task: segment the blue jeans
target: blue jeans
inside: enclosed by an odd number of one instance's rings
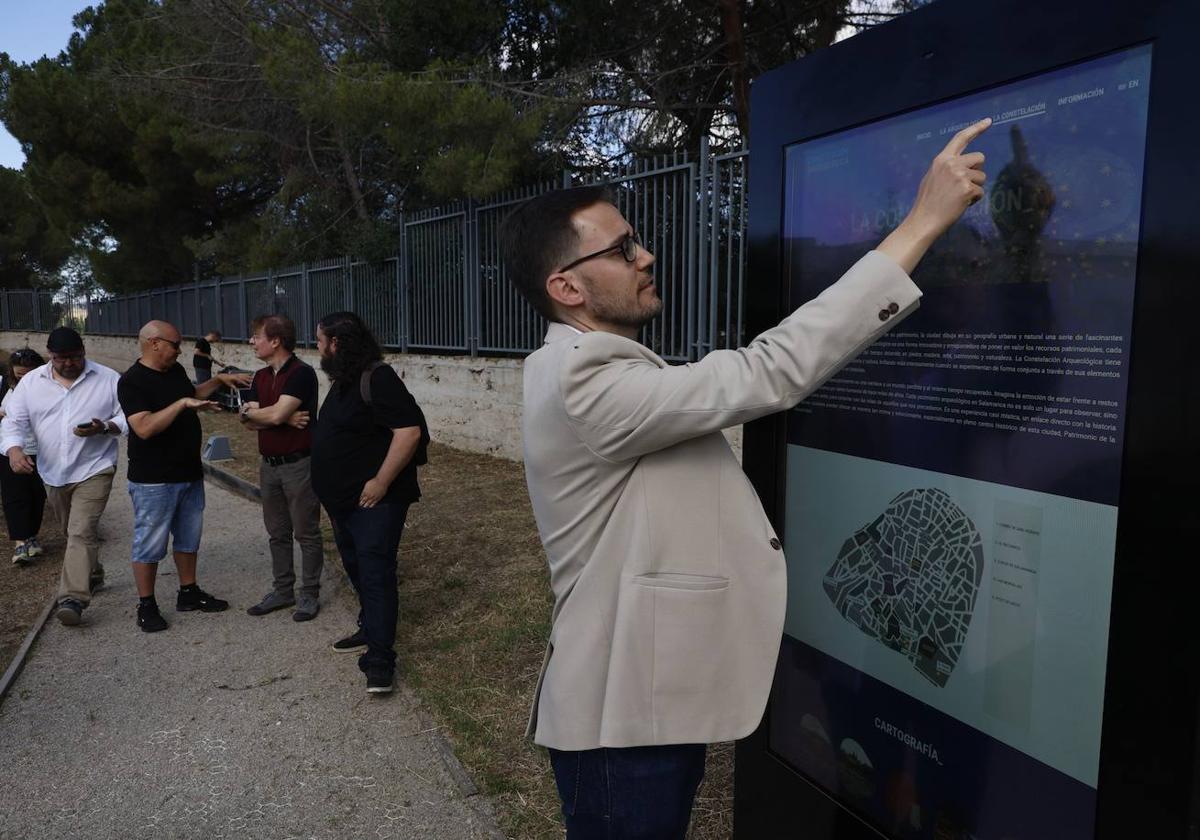
[[[358,659],[359,668],[365,673],[393,674],[396,656],[394,649],[398,613],[397,570],[397,554],[409,504],[381,503],[372,508],[358,508],[345,513],[331,514],[336,542],[343,564],[361,603],[357,622],[367,637],[368,650]]]
[[[593,749],[582,751],[549,750],[567,832],[567,840],[685,840],[695,794],[703,775],[706,747],[702,744]]]
[[[175,483],[127,483],[134,510],[134,531],[132,543],[132,563],[159,563],[167,553],[168,537],[172,538],[173,552],[197,553],[201,541],[205,503],[204,480]]]

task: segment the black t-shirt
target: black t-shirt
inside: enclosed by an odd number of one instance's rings
[[[178,483],[199,480],[203,477],[200,455],[202,428],[195,409],[184,409],[167,429],[152,438],[142,439],[130,428],[128,450],[128,480],[137,483]],[[194,397],[196,392],[183,367],[177,363],[165,372],[159,372],[136,361],[120,378],[118,385],[118,399],[126,417],[146,411],[154,412],[164,409],[182,397]]]
[[[285,424],[258,431],[260,453],[264,455],[283,455],[311,448],[311,428],[317,417],[319,387],[317,377],[313,368],[293,355],[283,364],[277,373],[269,366],[256,372],[246,397],[247,401],[259,403],[263,409],[276,404],[281,396],[287,395],[296,398],[301,403],[298,410],[308,412],[311,424],[303,430]]]
[[[333,385],[321,406],[318,419],[313,429],[312,486],[322,505],[333,514],[356,509],[364,484],[376,475],[385,458],[391,442],[393,429],[421,426],[421,413],[415,401],[391,366],[383,365],[372,371],[370,383],[371,406],[363,402],[359,381]],[[415,502],[420,496],[416,464],[410,460],[393,481],[382,502]]]
[[[211,371],[213,362],[210,355],[203,356],[195,354],[193,356],[193,368],[199,368]],[[211,347],[209,342],[204,338],[198,338],[195,343],[195,347],[197,351],[207,354],[211,354]]]

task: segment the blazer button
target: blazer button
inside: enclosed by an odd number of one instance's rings
[[[880,321],[885,321],[889,319],[891,314],[887,309],[881,309],[878,316]]]
[[[778,538],[772,537],[769,543],[771,547],[776,550],[781,550],[781,543]]]
[[[897,303],[891,302],[888,307],[888,311],[893,315],[898,313],[899,307]]]

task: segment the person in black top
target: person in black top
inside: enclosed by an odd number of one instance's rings
[[[193,360],[193,368],[195,372],[195,380],[197,384],[205,382],[212,378],[212,370],[214,363],[221,364],[213,355],[212,345],[220,342],[221,338],[220,333],[211,330],[205,337],[196,339]]]
[[[429,437],[421,411],[393,369],[383,363],[379,344],[355,313],[339,312],[324,316],[317,325],[317,346],[321,356],[321,367],[333,384],[322,406],[313,432],[312,485],[333,522],[335,539],[343,564],[360,600],[359,630],[332,645],[335,652],[363,651],[357,663],[366,676],[368,693],[387,693],[393,690],[396,653],[394,648],[398,603],[396,569],[398,548],[409,506],[421,497],[416,473]]]
[[[140,600],[137,621],[142,631],[151,632],[167,629],[154,597],[157,564],[166,553],[169,537],[180,582],[176,610],[214,612],[226,610],[228,603],[201,590],[196,582],[197,554],[201,536],[205,495],[200,450],[202,432],[197,410],[220,410],[216,403],[205,399],[220,386],[239,387],[248,384],[248,374],[222,374],[194,386],[178,361],[182,336],[174,326],[164,321],[151,321],[138,333],[142,356],[119,378],[118,399],[129,423],[128,484],[134,510],[134,532],[132,550],[133,573]]]
[[[239,416],[246,428],[257,430],[260,455],[260,478],[261,504],[272,559],[273,589],[246,612],[259,617],[295,604],[294,621],[310,621],[319,611],[320,578],[323,566],[323,540],[320,527],[320,505],[311,484],[311,433],[308,420],[317,416],[318,382],[314,369],[294,355],[296,333],[294,323],[284,315],[274,314],[257,318],[252,324],[250,342],[258,358],[268,364],[255,373],[247,401],[242,405]],[[294,591],[296,580],[293,558],[293,539],[301,545],[302,569],[298,600]]]
[[[21,474],[13,471],[7,457],[0,457],[0,498],[10,537],[14,545],[13,564],[20,566],[26,565],[44,552],[37,538],[41,527],[47,495],[41,477],[36,472]],[[4,416],[11,391],[24,376],[32,370],[45,364],[45,360],[35,350],[26,347],[12,352],[8,359],[7,374],[0,378],[0,420]],[[36,464],[37,436],[29,436],[22,451]]]

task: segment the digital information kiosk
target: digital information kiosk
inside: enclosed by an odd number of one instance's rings
[[[752,107],[750,299],[755,332],[821,292],[903,220],[929,163],[957,130],[987,115],[994,124],[971,148],[986,154],[987,194],[930,251],[912,276],[925,294],[919,309],[787,415],[746,428],[746,465],[784,538],[788,567],[788,615],[770,704],[761,729],[737,749],[736,837],[1064,840],[1193,837],[1196,751],[1200,536],[1200,338],[1200,212],[1194,211],[1200,143],[1196,114],[1200,17],[1197,3],[1140,3],[1092,4],[945,0],[757,80]]]

